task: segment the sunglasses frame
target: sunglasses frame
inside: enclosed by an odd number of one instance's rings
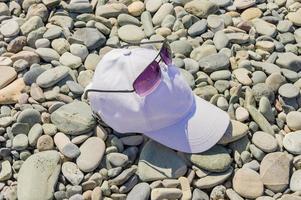
[[[128,43],[124,45],[121,46],[121,48],[126,48],[132,46],[139,46],[144,44],[148,44],[163,43],[161,48],[159,52],[155,58],[149,63],[145,69],[160,56],[162,50],[165,46],[171,55],[171,50],[169,45],[167,42],[167,40],[162,40],[160,41],[149,41],[137,43]],[[89,92],[98,92],[115,93],[130,93],[135,92],[134,85],[132,90],[106,90],[92,89],[88,89],[84,92],[83,97],[84,100],[86,100]],[[159,58],[161,59],[157,62],[161,62],[162,60],[162,58]],[[135,80],[133,83],[134,84]]]

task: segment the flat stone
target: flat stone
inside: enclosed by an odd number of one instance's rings
[[[258,18],[256,18],[251,21],[254,26],[254,27],[259,34],[274,37],[276,34],[277,33],[276,26],[272,24],[265,21],[265,20]]]
[[[51,44],[52,48],[56,51],[61,55],[70,50],[70,45],[68,41],[66,39],[62,38],[57,38],[59,39],[54,39]]]
[[[133,189],[128,193],[127,198],[126,200],[148,200],[150,195],[151,189],[149,185],[149,184],[142,182],[143,183],[139,183],[133,187]]]
[[[0,89],[4,88],[6,86],[12,82],[17,76],[17,74],[13,67],[0,66],[0,72],[1,70],[0,79]]]
[[[262,181],[265,186],[266,187],[276,193],[284,191],[287,187],[289,183],[290,176],[290,172],[292,160],[292,157],[285,153],[281,152],[276,152],[268,154],[263,158],[263,159],[260,166],[260,176]]]
[[[152,21],[154,25],[158,25],[161,24],[164,19],[167,15],[172,14],[174,9],[173,10],[173,5],[169,3],[163,3],[165,4],[161,5],[157,12],[156,12],[152,18]]]
[[[181,197],[182,195],[182,191],[180,189],[174,188],[156,188],[152,190],[151,195],[151,199],[155,200],[166,199],[177,199]]]
[[[250,8],[249,8],[242,12],[241,14],[241,18],[244,20],[248,21],[253,19],[258,18],[262,15],[262,11],[258,8],[254,7]]]
[[[293,111],[292,111],[288,113],[286,117],[286,122],[289,128],[294,131],[299,130],[301,130],[301,112]]]
[[[200,35],[204,33],[205,31],[206,33],[207,27],[207,21],[205,19],[201,19],[203,20],[200,20],[196,22],[191,26],[188,29],[188,34],[193,37],[199,36]]]
[[[38,16],[34,16],[32,17],[25,22],[20,28],[21,31],[23,35],[27,35],[28,34],[32,31],[44,26],[44,24],[42,18]]]
[[[286,83],[282,85],[281,85],[278,90],[278,93],[282,96],[288,98],[294,98],[300,95],[300,89],[294,85],[290,83]]]
[[[65,52],[60,58],[59,60],[61,64],[70,68],[73,69],[79,68],[82,64],[82,62],[81,58],[72,54],[68,52]]]
[[[289,185],[291,190],[295,192],[298,191],[300,191],[301,189],[301,170],[299,170],[301,169],[297,170],[294,172],[293,173],[290,180],[290,185]]]
[[[139,178],[143,181],[148,181],[161,180],[167,178],[177,178],[184,175],[186,173],[187,167],[184,161],[172,150],[160,144],[150,140],[147,144],[145,144],[141,152],[138,164],[138,171],[137,171]]]
[[[205,57],[200,59],[199,62],[200,67],[203,71],[207,73],[211,73],[215,71],[221,70],[228,69],[230,63],[229,61],[229,57],[226,55],[222,53],[219,53],[215,54],[209,55]]]
[[[64,66],[57,66],[59,67],[52,68],[47,70],[38,76],[36,82],[39,86],[43,88],[47,88],[52,86],[54,85],[67,76],[69,72],[69,68]]]
[[[296,26],[301,26],[301,16],[300,18],[301,13],[301,9],[299,8],[296,12],[292,12],[288,13],[286,17]]]
[[[199,61],[201,59],[210,55],[213,55],[217,53],[216,47],[213,45],[203,45],[193,49],[190,55],[190,58],[195,59],[193,60]]]
[[[26,123],[30,125],[30,127],[31,127],[37,123],[40,123],[41,121],[41,116],[39,112],[40,111],[34,110],[36,109],[29,108],[24,110],[19,114],[17,118],[17,122],[22,123]]]
[[[265,117],[253,106],[249,105],[247,108],[250,114],[254,121],[258,124],[262,131],[263,131],[270,134],[274,135],[274,131],[272,127]]]
[[[175,41],[170,44],[170,45],[172,52],[180,54],[187,56],[191,53],[192,49],[192,45],[186,40],[177,40],[179,41]]]
[[[55,111],[51,114],[51,120],[54,125],[56,125],[57,128],[64,133],[72,135],[77,135],[88,132],[89,131],[93,129],[95,125],[95,119],[93,118],[91,109],[89,105],[83,102],[76,101],[62,106]],[[72,118],[69,117],[72,116]]]
[[[285,52],[287,53],[280,53],[278,54],[278,58],[275,63],[281,67],[292,70],[297,72],[301,70],[301,58],[295,54],[290,52]]]
[[[259,109],[258,109],[260,113],[262,113],[267,120],[272,123],[276,120],[275,119],[274,113],[272,109],[272,106],[269,100],[269,99],[264,96],[262,97],[261,98],[259,104]]]
[[[220,50],[224,48],[228,45],[230,41],[228,36],[221,30],[219,31],[218,31],[214,34],[213,41],[217,49]]]
[[[248,126],[240,122],[235,120],[231,120],[231,127],[229,131],[227,131],[219,141],[218,143],[220,144],[224,144],[225,145],[240,139],[241,138],[245,136],[248,132]]]
[[[88,55],[89,53],[89,52],[86,46],[79,44],[73,44],[70,46],[70,50],[71,54],[76,55],[74,56],[80,57],[82,61],[84,61]]]
[[[32,126],[28,134],[28,139],[30,147],[31,146],[36,146],[38,139],[43,133],[43,130],[41,125],[40,124],[36,124]]]
[[[253,85],[252,90],[252,91],[254,95],[255,100],[259,102],[262,96],[264,96],[268,98],[271,103],[273,102],[275,98],[275,94],[273,93],[272,89],[268,87],[265,83],[257,83],[259,84]]]
[[[162,3],[162,0],[155,0],[151,1],[147,1],[145,2],[146,10],[152,13],[156,12],[162,5],[163,1]]]
[[[211,14],[213,14],[218,11],[218,5],[215,4],[207,0],[194,0],[185,4],[184,8],[187,12],[196,16],[200,18],[202,18],[206,17]]]
[[[250,7],[252,6],[257,2],[254,0],[235,0],[234,2],[234,6],[235,5],[237,9],[245,9]]]
[[[79,185],[83,179],[84,178],[84,174],[83,174],[75,163],[71,162],[64,162],[62,166],[62,172],[64,176],[72,185]]]
[[[12,37],[18,35],[18,34],[20,30],[19,24],[14,20],[10,20],[6,22],[2,25],[1,24],[0,30],[1,34],[6,37]]]
[[[35,51],[44,61],[49,62],[50,62],[54,60],[59,60],[60,57],[58,53],[54,50],[50,48],[39,48]]]
[[[80,150],[81,154],[80,155],[76,160],[76,163],[80,170],[84,172],[90,172],[97,168],[101,161],[105,150],[105,143],[100,138],[96,137],[91,137],[88,139],[81,145]]]
[[[123,13],[127,13],[128,11],[128,10],[127,6],[122,3],[110,3],[112,4],[99,5],[96,10],[96,13],[94,13],[98,16],[101,16],[106,18],[115,17],[117,18],[119,14]]]
[[[101,47],[105,44],[106,40],[105,36],[100,32],[96,29],[92,28],[81,28],[74,32],[74,38],[75,38],[83,42],[88,49],[91,50]],[[100,8],[101,6],[97,7]]]
[[[12,176],[12,168],[10,162],[8,160],[4,160],[6,161],[1,162],[1,168],[0,177],[0,181],[5,181],[9,180]]]
[[[57,25],[63,28],[72,29],[74,24],[73,23],[73,19],[71,17],[63,15],[55,15],[49,19],[49,22],[55,25]]]
[[[258,197],[262,195],[264,190],[264,187],[259,175],[257,172],[247,168],[242,168],[238,170],[237,170],[234,176],[233,181],[233,189],[240,195],[246,198],[251,198],[253,199]]]
[[[34,68],[33,68],[27,72],[25,73],[23,78],[26,85],[30,85],[36,82],[36,80],[40,74],[41,74],[47,70],[41,67],[36,67]]]
[[[140,27],[134,25],[128,24],[123,26],[118,29],[118,35],[123,41],[131,43],[139,42],[146,37],[143,31]]]
[[[278,146],[278,144],[275,138],[270,134],[260,131],[253,133],[252,141],[258,148],[267,153],[273,152],[277,150]]]
[[[279,73],[273,73],[267,77],[265,81],[266,85],[270,88],[275,92],[278,91],[279,87],[285,83],[286,81],[285,77],[283,76]]]
[[[77,145],[73,144],[67,136],[63,133],[59,132],[60,133],[55,134],[54,138],[54,142],[56,146],[62,154],[68,158],[76,158],[80,155],[80,151]]]
[[[12,56],[11,55],[11,60],[14,62],[21,59],[26,60],[29,64],[30,65],[31,65],[35,63],[40,63],[40,60],[39,55],[36,54],[36,53],[29,51],[21,51],[17,53]]]
[[[252,85],[252,79],[250,77],[251,73],[252,72],[244,68],[238,68],[233,71],[233,74],[238,81],[239,82],[244,85]]]
[[[193,164],[202,169],[212,172],[223,172],[227,170],[230,167],[232,160],[230,156],[225,148],[219,145],[215,145],[210,149],[204,152],[196,154],[186,154],[186,156]]]
[[[291,152],[290,153],[298,155],[301,154],[301,131],[295,131],[297,132],[293,132],[286,134],[283,140],[283,145],[287,151]]]
[[[194,184],[197,188],[202,189],[209,189],[221,184],[227,180],[232,174],[233,173],[233,169],[231,166],[227,171],[219,173],[211,173],[208,175],[195,181]]]
[[[58,178],[60,171],[60,154],[56,151],[45,151],[38,153],[34,154],[28,158],[26,160],[22,165],[20,170],[18,174],[18,180],[17,193],[18,199],[23,200],[35,200],[48,199],[52,199],[54,191]],[[34,196],[31,194],[35,194]]]
[[[95,70],[97,65],[99,62],[101,58],[99,55],[95,54],[89,54],[86,59],[84,63],[85,68],[89,70]]]

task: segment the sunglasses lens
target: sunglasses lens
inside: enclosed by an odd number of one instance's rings
[[[155,61],[153,61],[137,78],[134,82],[133,86],[137,94],[141,96],[144,96],[148,94],[155,88],[159,85],[161,76],[160,72],[161,73],[159,64]]]
[[[168,47],[164,46],[163,46],[161,50],[160,55],[165,64],[169,65],[170,64],[172,63],[172,60],[170,51]]]

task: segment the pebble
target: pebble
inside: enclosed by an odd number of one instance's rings
[[[279,53],[278,55],[278,58],[275,63],[281,67],[292,70],[297,72],[301,70],[301,58],[298,57],[298,56],[291,52],[287,52],[283,53]]]
[[[0,89],[4,88],[6,86],[12,82],[14,81],[17,76],[17,74],[14,68],[6,66],[0,66],[0,69],[2,73],[1,72],[0,79]]]
[[[172,150],[157,143],[153,141],[150,141],[146,144],[145,144],[141,152],[138,164],[138,171],[137,171],[139,178],[143,181],[151,181],[160,180],[166,178],[177,178],[184,175],[187,171],[187,167],[184,161]],[[159,167],[156,163],[160,163]]]
[[[71,143],[69,138],[64,134],[59,132],[54,137],[54,142],[57,147],[61,153],[65,156],[69,158],[76,158],[80,155],[80,151],[78,147],[75,144]]]
[[[233,188],[237,193],[243,197],[248,198],[256,198],[262,195],[264,191],[264,187],[262,182],[258,173],[250,169],[246,168],[241,168],[235,172],[235,174],[233,178]]]
[[[200,35],[204,33],[205,31],[206,33],[207,25],[207,21],[204,19],[198,21],[197,22],[190,26],[188,30],[188,34],[193,37],[199,36]]]
[[[43,135],[40,137],[39,138],[37,142],[37,149],[40,151],[44,151],[53,149],[54,145],[52,137],[48,135]]]
[[[200,18],[202,18],[206,17],[211,14],[214,14],[218,9],[218,5],[215,4],[210,1],[206,0],[193,0],[185,4],[184,8],[187,12],[196,16]]]
[[[10,162],[7,160],[6,160],[2,162],[1,165],[0,180],[1,181],[5,181],[9,180],[12,176],[12,168]]]
[[[18,187],[17,193],[18,199],[25,200],[32,200],[33,198],[32,194],[35,193],[34,199],[51,199],[53,195],[55,186],[60,172],[60,157],[57,151],[52,150],[50,151],[46,151],[34,154],[28,158],[26,160],[23,164],[18,174],[18,183],[17,187]]]
[[[300,122],[301,118],[301,113],[296,111],[291,111],[293,112],[289,112],[286,117],[286,122],[289,128],[294,131],[301,130],[301,120]]]
[[[12,37],[18,35],[19,31],[20,33],[20,28],[18,23],[14,20],[10,20],[1,25],[0,31],[3,36],[8,37]]]
[[[88,56],[89,52],[86,46],[78,44],[73,44],[70,46],[70,50],[71,54],[76,55],[74,56],[80,57],[83,62],[87,56]]]
[[[103,46],[106,40],[104,35],[96,29],[92,28],[82,28],[75,31],[73,36],[77,39],[81,41],[83,41],[84,45],[90,50],[92,50]],[[101,6],[97,7],[100,8],[101,8]]]
[[[278,147],[278,144],[275,138],[270,134],[260,131],[253,133],[252,141],[254,145],[255,144],[258,148],[267,153],[270,153],[276,151]]]
[[[84,177],[84,175],[80,170],[76,164],[72,162],[64,162],[62,166],[62,172],[64,176],[72,185],[79,185],[82,181]]]
[[[297,155],[301,154],[301,131],[295,131],[297,132],[293,132],[286,134],[283,140],[283,145],[287,151],[288,151],[293,154],[297,154]]]
[[[120,38],[122,40],[126,42],[132,43],[139,42],[146,37],[143,31],[140,27],[134,25],[128,24],[129,25],[125,25],[118,29],[118,35]]]
[[[289,185],[291,190],[295,192],[298,191],[300,191],[301,190],[300,183],[301,174],[301,170],[298,170],[294,172],[293,173],[291,177]]]
[[[149,184],[142,182],[143,183],[139,183],[133,187],[133,188],[128,194],[126,199],[129,200],[147,200],[149,199],[151,190]]]
[[[250,7],[252,8],[249,8],[245,10],[241,13],[241,18],[246,21],[252,20],[253,19],[258,18],[262,15],[262,11],[258,8],[254,7]]]
[[[80,170],[84,172],[90,172],[97,168],[103,156],[105,149],[105,145],[103,141],[99,138],[95,137],[91,137],[88,139],[81,145],[80,150],[81,154],[80,155],[76,160],[76,163]]]
[[[274,192],[280,192],[284,191],[287,187],[289,183],[290,170],[292,161],[292,158],[288,155],[282,152],[275,152],[273,153],[267,154],[263,159],[260,166],[260,176],[263,183],[266,187]]]
[[[67,67],[61,66],[57,66],[59,67],[52,68],[47,70],[43,72],[37,77],[36,82],[40,87],[45,88],[46,88],[50,87],[54,85],[67,76],[69,72],[69,70]]]
[[[86,58],[84,64],[85,68],[89,70],[95,70],[96,67],[101,58],[99,55],[95,54],[89,54]]]
[[[278,90],[279,94],[284,97],[288,98],[292,98],[296,97],[300,94],[300,90],[294,85],[289,83],[286,83],[282,85]]]
[[[56,110],[51,114],[51,120],[54,125],[61,131],[64,133],[72,135],[77,135],[88,132],[94,128],[95,124],[95,119],[93,118],[91,109],[87,104],[83,102],[76,101],[62,106]],[[73,116],[71,121],[69,116]]]
[[[151,195],[151,199],[155,200],[166,199],[176,199],[181,197],[182,195],[182,191],[180,189],[174,188],[156,188],[152,190]]]
[[[201,190],[197,188],[195,188],[193,192],[192,199],[193,200],[209,200],[209,196],[204,192]]]
[[[68,52],[65,52],[59,59],[59,61],[61,64],[70,68],[73,69],[79,68],[82,64],[82,59],[79,57],[72,54]]]
[[[226,132],[223,136],[219,141],[218,143],[221,144],[228,144],[235,141],[240,139],[245,136],[248,132],[248,126],[238,121],[232,120],[231,121],[231,130]]]

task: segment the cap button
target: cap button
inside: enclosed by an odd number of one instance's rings
[[[131,53],[132,52],[128,49],[125,49],[123,53],[125,56],[129,56]]]

